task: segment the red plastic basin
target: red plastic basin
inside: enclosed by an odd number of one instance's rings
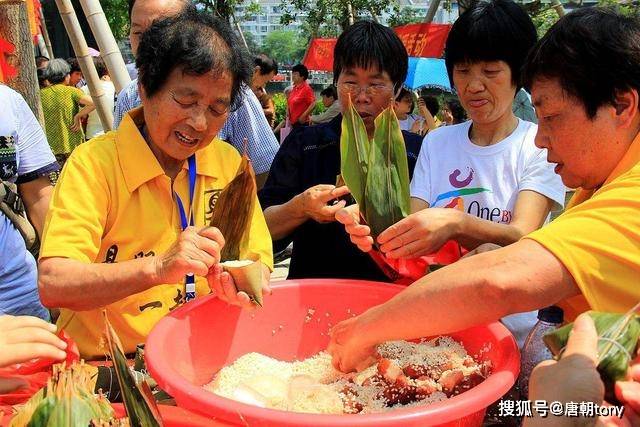
[[[273,295],[265,297],[265,307],[251,313],[227,304],[212,296],[201,298],[173,312],[158,323],[151,333],[146,344],[145,355],[148,368],[161,387],[174,397],[178,406],[211,417],[242,425],[259,426],[341,426],[345,427],[393,425],[404,426],[480,426],[487,406],[496,401],[512,387],[519,372],[519,354],[515,340],[505,327],[496,322],[449,335],[462,342],[469,353],[480,360],[492,360],[492,374],[482,383],[469,391],[443,402],[379,414],[357,415],[322,415],[295,413],[255,407],[218,396],[203,389],[202,385],[209,383],[217,371],[248,352],[259,352],[275,358],[288,361],[304,359],[326,348],[329,339],[327,330],[338,322],[389,299],[405,287],[373,282],[326,279],[310,279],[281,282],[273,286]],[[310,321],[304,322],[310,308],[315,310]],[[451,315],[456,316],[456,309],[451,307]]]

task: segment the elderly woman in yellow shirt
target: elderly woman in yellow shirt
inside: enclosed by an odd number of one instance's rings
[[[39,284],[42,302],[48,307],[62,307],[58,326],[64,328],[78,344],[83,358],[95,358],[105,354],[99,343],[104,329],[101,309],[105,309],[127,352],[134,352],[136,344],[143,342],[155,323],[194,293],[199,296],[214,291],[220,298],[244,307],[251,306],[248,295],[235,292],[233,279],[219,267],[220,252],[226,241],[218,229],[207,226],[221,190],[234,178],[240,159],[234,148],[215,138],[230,110],[240,102],[239,86],[250,78],[250,66],[234,34],[227,24],[188,8],[183,14],[156,22],[142,37],[137,59],[142,107],[129,113],[116,131],[96,138],[78,148],[69,159],[54,193],[46,223],[41,250]],[[256,253],[264,265],[265,289],[272,263],[271,241],[260,207],[254,209],[248,240],[241,243],[241,258]]]

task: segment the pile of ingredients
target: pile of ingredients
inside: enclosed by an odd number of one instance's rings
[[[444,336],[419,342],[395,341],[387,342],[378,346],[379,359],[374,365],[358,373],[344,374],[334,369],[329,356],[325,351],[303,361],[283,362],[258,353],[249,353],[239,358],[232,364],[221,369],[210,384],[205,385],[205,389],[224,397],[261,407],[298,412],[325,414],[336,414],[377,413],[404,407],[423,405],[444,400],[468,390],[482,382],[489,375],[489,362],[477,363],[466,351],[462,344],[449,337]]]

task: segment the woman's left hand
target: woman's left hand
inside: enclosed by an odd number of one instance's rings
[[[239,306],[246,309],[255,309],[256,305],[251,300],[246,292],[238,291],[233,277],[227,272],[225,272],[220,264],[216,264],[211,268],[207,277],[209,286],[216,296],[222,300],[230,304]],[[271,289],[269,285],[269,281],[270,271],[263,265],[263,275],[262,290],[263,294],[271,294]]]
[[[78,113],[73,117],[73,122],[70,127],[71,132],[77,132],[81,130],[82,126],[82,121],[85,116],[84,114]]]
[[[436,252],[449,240],[457,234],[465,214],[457,209],[439,208],[431,208],[421,210],[412,214],[393,225],[380,234],[377,240],[383,253],[390,258],[414,258]]]

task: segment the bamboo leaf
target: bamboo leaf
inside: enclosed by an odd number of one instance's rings
[[[371,233],[374,239],[383,231],[405,217],[410,213],[409,175],[407,157],[404,141],[395,112],[391,106],[381,113],[375,120],[375,133],[370,148],[365,190],[365,218],[371,229]]]
[[[225,245],[221,252],[221,261],[231,261],[240,259],[240,252],[242,244],[248,239],[249,229],[255,205],[255,197],[256,191],[255,174],[248,157],[245,152],[242,158],[235,177],[222,191],[216,203],[210,225],[219,229],[225,239]]]
[[[105,311],[102,312],[105,320],[107,340],[110,354],[115,368],[116,374],[122,393],[124,405],[132,427],[159,427],[163,425],[157,406],[153,398],[142,390],[133,377],[127,365],[125,356],[119,339],[112,327],[108,319]]]
[[[615,403],[614,385],[616,381],[624,379],[626,375],[630,361],[634,354],[640,337],[640,317],[633,313],[624,314],[614,313],[588,312],[594,322],[599,337],[598,346],[599,361],[598,370],[605,385],[607,401]],[[573,324],[571,323],[544,335],[543,341],[555,357],[559,355],[566,346]]]
[[[365,215],[365,195],[366,179],[368,172],[368,165],[370,144],[365,126],[363,121],[353,105],[349,96],[344,110],[341,128],[340,148],[341,160],[341,175],[351,194],[359,205],[362,214]]]

